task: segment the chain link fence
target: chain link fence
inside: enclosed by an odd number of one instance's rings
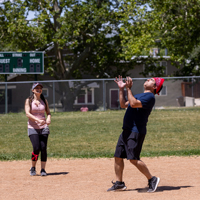
[[[43,85],[43,93],[49,104],[51,111],[56,112],[81,111],[104,111],[108,109],[120,109],[119,102],[119,90],[117,85],[114,81],[114,79],[80,79],[80,80],[40,81]],[[160,94],[161,95],[156,95],[156,99],[155,108],[179,107],[200,106],[200,76],[195,76],[191,77],[162,77],[165,79],[164,86]],[[32,94],[31,88],[34,81],[28,81],[24,82],[0,82],[0,113],[17,112],[24,111],[24,104],[27,97]],[[133,84],[132,91],[133,95],[144,92],[143,84],[147,78],[133,78]]]

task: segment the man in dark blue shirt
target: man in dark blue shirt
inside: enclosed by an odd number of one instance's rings
[[[126,186],[122,179],[122,176],[124,168],[124,158],[127,158],[131,163],[137,167],[139,171],[145,175],[148,180],[149,188],[147,192],[155,192],[157,188],[160,178],[158,177],[152,176],[144,162],[140,161],[140,154],[145,137],[146,133],[146,127],[148,120],[150,114],[155,103],[155,94],[159,94],[160,90],[161,91],[164,79],[160,78],[152,78],[147,80],[144,84],[144,93],[138,94],[133,96],[131,89],[133,82],[131,78],[128,76],[124,82],[121,76],[114,81],[118,84],[119,90],[119,99],[121,108],[127,108],[124,118],[122,127],[123,131],[119,137],[114,156],[115,158],[115,165],[114,163],[116,178],[116,182],[113,182],[113,186],[106,191],[126,190]],[[125,100],[124,93],[124,87],[126,87],[128,99],[128,101]]]

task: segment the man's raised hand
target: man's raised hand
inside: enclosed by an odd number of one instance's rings
[[[117,80],[114,80],[118,85],[119,88],[122,89],[126,86],[126,83],[123,82],[123,80],[122,76],[119,75],[118,79],[117,76],[115,79]]]
[[[133,84],[132,78],[131,77],[127,77],[125,81],[126,83],[126,88],[131,88]]]

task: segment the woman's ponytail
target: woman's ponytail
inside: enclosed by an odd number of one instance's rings
[[[45,103],[45,109],[47,112],[47,107],[46,100],[43,94],[40,95],[41,100]]]
[[[30,111],[32,107],[32,103],[34,98],[34,93],[33,93],[28,97],[29,101]]]

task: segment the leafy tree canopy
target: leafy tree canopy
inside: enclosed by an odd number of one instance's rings
[[[45,70],[57,79],[71,79],[82,78],[82,74],[88,74],[96,78],[114,77],[120,74],[124,76],[127,75],[127,71],[134,65],[131,61],[127,62],[122,52],[122,45],[120,35],[121,31],[120,26],[125,22],[124,17],[124,6],[127,1],[113,0],[25,0],[4,0],[1,4],[0,12],[1,40],[0,44],[3,42],[10,45],[11,49],[16,49],[19,51],[30,51],[37,50],[46,52],[45,66]],[[60,83],[59,93],[60,93],[62,105],[64,110],[69,110],[73,107],[74,99],[80,91],[81,85],[72,90],[68,84]],[[27,16],[30,11],[35,12],[35,16],[32,20],[27,20]],[[140,6],[134,3],[134,13],[137,13],[137,10]]]
[[[45,61],[46,70],[57,79],[81,78],[84,73],[92,75],[99,78],[106,77],[112,77],[121,74],[125,75],[130,68],[131,61],[122,66],[119,62],[125,60],[122,51],[121,39],[119,35],[121,31],[119,26],[122,22],[123,2],[116,0],[55,0],[49,1],[39,0],[14,0],[12,1],[4,0],[0,9],[1,40],[8,44],[14,49],[21,51],[44,50],[48,54],[51,48],[51,58]],[[35,16],[32,20],[27,20],[27,16],[30,11],[35,12]],[[136,4],[134,9],[138,9]]]
[[[147,0],[145,1],[138,1],[142,4],[140,15],[137,16],[138,20],[133,20],[135,16],[132,11],[134,7],[132,3],[127,3],[127,21],[127,25],[121,28],[124,48],[123,54],[129,59],[133,54],[138,56],[145,52],[146,55],[148,55],[151,48],[156,47],[163,48],[167,48],[170,53],[171,60],[179,69],[174,75],[200,75],[200,71],[197,65],[200,65],[200,39],[199,34],[200,30],[200,26],[199,22],[200,16],[199,9],[200,11],[200,5],[198,0],[189,0],[185,1],[177,0]],[[152,59],[150,56],[145,60],[152,63]],[[180,68],[180,64],[183,64],[183,68]]]

